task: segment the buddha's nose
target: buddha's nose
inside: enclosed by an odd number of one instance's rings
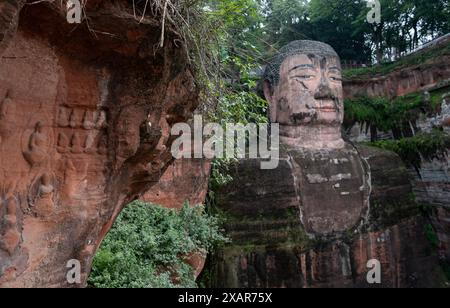
[[[336,97],[329,85],[328,81],[324,78],[322,77],[318,88],[317,89],[314,96],[315,99],[335,99]]]

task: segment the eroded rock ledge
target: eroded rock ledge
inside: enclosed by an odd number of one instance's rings
[[[392,98],[405,95],[412,93],[428,91],[432,89],[448,83],[450,79],[450,56],[446,53],[436,58],[432,57],[424,60],[417,64],[407,66],[398,68],[387,74],[365,75],[358,77],[352,77],[344,80],[344,92],[347,99],[363,96],[375,97],[380,96]],[[450,38],[447,38],[435,46],[429,49],[441,49],[448,48],[450,42]],[[424,52],[429,52],[429,50],[425,50]]]
[[[17,19],[23,1],[8,0],[0,4],[0,162],[0,287],[40,287],[67,286],[67,262],[72,259],[80,260],[82,267],[82,286],[86,281],[94,253],[124,205],[139,197],[157,183],[171,162],[169,130],[172,123],[188,120],[198,103],[198,94],[193,75],[181,40],[170,28],[166,29],[165,47],[156,49],[162,33],[157,20],[147,19],[139,25],[126,2],[89,1],[86,10],[90,22],[79,25],[68,24],[62,11],[47,3],[25,6]],[[18,19],[18,30],[14,36],[15,29]]]

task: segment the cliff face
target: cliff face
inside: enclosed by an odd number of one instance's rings
[[[427,133],[437,122],[441,123],[445,132],[449,132],[448,124],[449,120],[448,109],[448,104],[450,88],[450,57],[447,52],[450,45],[450,38],[446,38],[428,49],[414,56],[426,58],[427,53],[434,52],[438,55],[443,53],[443,56],[429,57],[425,60],[413,65],[404,65],[387,74],[368,76],[352,77],[344,81],[344,91],[347,98],[355,98],[359,96],[367,96],[371,97],[382,96],[392,98],[413,93],[427,97],[424,92],[437,93],[439,100],[442,96],[442,107],[438,108],[440,115],[423,115],[416,124],[417,128]],[[447,154],[430,161],[423,159],[419,171],[411,167],[409,171],[413,186],[413,191],[419,203],[431,206],[433,212],[431,216],[434,228],[437,233],[440,243],[440,257],[445,260],[450,260],[450,241],[448,236],[450,228],[449,218],[450,214],[450,159]],[[350,139],[356,142],[370,141],[370,130],[366,131],[357,124],[350,133]],[[393,139],[393,132],[378,132],[378,138],[383,139]]]
[[[82,268],[82,284],[86,281],[93,255],[124,205],[139,197],[159,181],[161,176],[172,162],[169,131],[173,123],[187,120],[198,103],[197,90],[181,39],[167,27],[164,49],[157,49],[161,33],[158,21],[146,19],[141,25],[128,13],[130,8],[110,1],[89,1],[86,10],[90,22],[74,26],[68,24],[60,8],[45,3],[27,6],[21,11],[17,33],[13,35],[22,1],[9,0],[0,4],[0,162],[0,287],[31,287],[68,286],[66,278],[68,260],[80,260]]]

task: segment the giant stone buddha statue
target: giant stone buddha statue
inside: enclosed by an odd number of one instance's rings
[[[260,170],[258,160],[243,159],[235,167],[232,182],[217,193],[217,206],[227,219],[226,228],[232,240],[231,244],[223,248],[210,260],[211,287],[371,287],[366,277],[370,270],[368,264],[380,263],[381,283],[374,286],[397,287],[431,286],[440,283],[438,260],[423,233],[424,220],[413,197],[407,170],[398,156],[393,153],[365,146],[356,146],[344,140],[341,131],[344,114],[342,75],[339,57],[330,45],[314,41],[295,41],[280,50],[267,67],[264,77],[264,94],[270,105],[270,121],[280,125],[280,160],[278,168],[271,170]]]

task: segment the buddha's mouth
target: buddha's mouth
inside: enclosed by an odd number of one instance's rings
[[[320,108],[315,108],[317,111],[329,113],[336,113],[338,111],[337,108],[333,107],[318,107]]]
[[[334,113],[338,112],[338,109],[334,100],[321,100],[318,106],[314,107],[315,110],[319,112],[323,112]]]

